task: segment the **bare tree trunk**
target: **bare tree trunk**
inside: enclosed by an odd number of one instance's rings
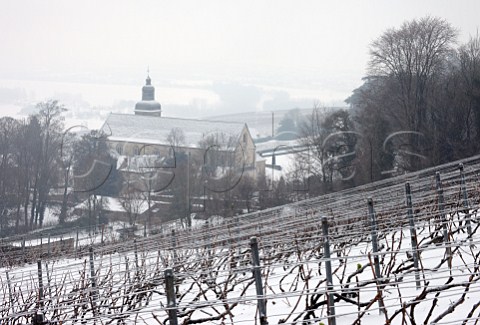
[[[34,186],[32,200],[31,204],[32,204],[31,208],[30,225],[30,226],[32,230],[35,224],[36,226],[36,219],[35,214],[36,216],[37,195],[37,184],[38,176],[35,181],[35,185]]]

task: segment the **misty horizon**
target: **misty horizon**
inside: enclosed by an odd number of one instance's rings
[[[20,2],[5,2],[0,16],[0,43],[5,50],[0,52],[0,116],[25,116],[37,102],[56,98],[70,110],[72,120],[103,119],[108,112],[133,113],[134,103],[139,100],[148,68],[166,116],[199,118],[245,112],[281,110],[310,107],[317,103],[326,106],[345,106],[344,100],[360,85],[366,73],[369,45],[386,29],[399,26],[406,20],[429,15],[444,18],[459,30],[459,42],[465,42],[477,32],[479,26],[475,12],[480,11],[480,5],[474,1],[462,1],[454,5],[447,1],[428,1],[420,3],[397,1],[386,3],[379,1],[364,3],[349,1],[339,4],[306,2],[299,6],[287,1],[262,3],[248,2],[226,4],[218,0],[200,4],[189,0],[175,4],[146,1],[140,6],[127,2],[67,3],[60,1],[26,3]]]

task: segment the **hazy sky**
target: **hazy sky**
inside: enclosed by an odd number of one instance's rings
[[[7,104],[12,89],[25,90],[25,99],[38,100],[61,93],[79,97],[92,107],[113,105],[119,101],[137,101],[149,65],[158,97],[165,109],[191,105],[200,107],[205,114],[242,110],[284,108],[295,105],[304,105],[315,100],[327,103],[340,103],[356,87],[360,85],[368,57],[368,45],[389,27],[397,27],[405,20],[431,15],[444,18],[460,30],[460,42],[466,41],[480,26],[480,1],[280,1],[225,1],[134,1],[104,0],[100,1],[0,0],[0,103]],[[94,94],[96,87],[82,87],[86,84],[107,85],[112,88],[107,91],[98,86],[98,93]],[[115,91],[115,85],[130,87],[131,91]],[[49,81],[49,87],[39,86],[39,83]],[[78,84],[78,90],[72,90],[72,84]],[[33,86],[22,86],[24,80]],[[69,83],[67,91],[61,88]],[[52,94],[54,87],[60,88]]]

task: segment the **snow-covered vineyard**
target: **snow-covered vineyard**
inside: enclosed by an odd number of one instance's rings
[[[32,324],[36,314],[53,324],[357,324],[474,324],[479,320],[480,292],[480,234],[477,210],[480,200],[480,155],[464,161],[462,170],[458,162],[281,207],[224,220],[221,224],[173,232],[167,231],[135,240],[111,241],[105,236],[103,244],[83,241],[77,249],[74,236],[64,244],[51,245],[49,254],[42,249],[31,262],[24,263],[25,252],[15,239],[16,249],[3,250],[2,265],[10,261],[11,266],[0,269],[0,316],[2,324]],[[258,243],[259,267],[255,266],[255,238]],[[406,195],[406,183],[411,187],[411,196]]]

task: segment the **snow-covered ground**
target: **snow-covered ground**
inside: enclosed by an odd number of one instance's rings
[[[42,309],[49,320],[71,324],[75,323],[98,324],[167,324],[168,313],[164,273],[167,268],[173,269],[179,324],[199,323],[208,324],[258,324],[257,298],[266,298],[268,324],[327,324],[326,275],[327,262],[331,262],[333,277],[332,288],[337,324],[473,324],[478,319],[480,303],[480,246],[479,190],[476,185],[478,166],[468,168],[466,191],[469,195],[470,214],[465,215],[457,170],[447,166],[441,177],[444,181],[445,215],[444,220],[434,183],[428,173],[395,179],[248,215],[225,219],[189,230],[178,230],[173,234],[168,231],[135,240],[118,240],[94,245],[94,259],[91,265],[87,249],[62,254],[61,259],[42,258],[44,306],[38,306],[39,282],[37,264],[24,264],[0,269],[0,319],[25,324],[38,309]],[[418,270],[414,268],[411,239],[405,200],[405,179],[412,181],[414,220],[420,257]],[[251,247],[249,242],[252,235],[258,238],[264,297],[258,297],[252,275]],[[373,196],[378,225],[378,254],[372,251],[370,216],[367,207],[367,196]],[[322,235],[322,216],[328,216],[329,237]],[[376,280],[374,257],[378,257],[381,278]],[[330,258],[325,257],[324,239],[329,238]],[[386,313],[379,313],[382,301]],[[449,236],[445,243],[444,232]]]
[[[280,155],[275,157],[275,167],[272,167],[272,157],[266,157],[266,167],[265,174],[267,178],[272,179],[277,182],[281,177],[286,178],[294,169],[295,158],[295,154],[288,154]]]
[[[256,312],[256,294],[251,272],[249,245],[244,239],[224,246],[213,241],[214,236],[205,231],[176,245],[157,240],[137,241],[137,253],[133,250],[103,255],[100,247],[95,258],[97,316],[92,315],[92,294],[89,258],[86,256],[43,262],[43,277],[46,317],[52,320],[63,320],[67,324],[83,317],[90,325],[95,320],[106,323],[115,319],[123,319],[124,323],[158,324],[155,318],[163,322],[166,318],[166,304],[163,271],[168,267],[173,267],[177,282],[177,300],[182,318],[196,319],[221,317],[203,323],[208,324],[254,324]],[[421,233],[418,238],[421,249],[420,288],[415,289],[415,273],[409,258],[410,240],[408,228],[399,228],[382,236],[379,243],[383,248],[380,253],[381,267],[385,282],[382,294],[388,317],[392,318],[392,324],[402,324],[404,318],[413,317],[417,323],[423,323],[434,305],[429,321],[439,318],[451,308],[452,312],[435,324],[460,323],[480,300],[479,252],[475,245],[480,245],[480,234],[475,223],[473,239],[469,242],[464,228],[459,228],[452,215],[450,221],[452,240],[449,244],[453,252],[451,266],[444,260],[445,246],[441,243],[425,243],[430,240],[427,222],[418,227]],[[311,225],[312,231],[300,233],[292,231],[283,238],[261,241],[262,270],[269,324],[295,323],[297,319],[308,319],[307,324],[327,323],[325,299],[325,260],[318,225]],[[378,292],[374,280],[371,250],[371,244],[368,237],[349,246],[339,246],[340,242],[332,238],[332,268],[334,275],[334,292],[345,299],[335,302],[337,324],[351,324],[363,313],[361,320],[367,324],[385,323],[385,316],[379,313],[378,302],[372,302]],[[3,290],[3,321],[8,315],[30,314],[34,312],[38,286],[38,266],[34,264],[8,269],[15,304],[10,306],[5,268],[0,271]],[[453,308],[464,294],[465,300]],[[290,219],[300,220],[298,216],[290,215]],[[184,246],[190,240],[196,245]],[[405,305],[405,313],[400,312]],[[362,307],[355,305],[359,301]],[[306,313],[312,307],[311,314]]]

